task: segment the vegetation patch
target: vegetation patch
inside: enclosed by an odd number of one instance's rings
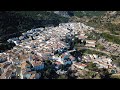
[[[118,25],[111,23],[107,23],[104,25],[105,29],[106,27],[108,31],[109,30],[111,33],[112,34],[118,35],[120,34],[115,31],[120,31],[120,24],[116,24]]]
[[[104,46],[99,43],[97,43],[96,46],[97,49],[104,50],[106,48]]]
[[[101,33],[101,37],[102,37],[108,41],[111,42],[118,44],[120,44],[120,37],[118,36],[111,35],[106,33]]]
[[[75,11],[74,14],[75,16],[80,17],[86,16],[89,17],[97,16],[101,16],[105,14],[105,11]]]
[[[114,65],[115,63],[119,68],[120,66],[120,56],[111,55],[111,57],[113,61]]]
[[[82,51],[84,55],[85,54],[96,54],[100,56],[109,56],[107,54],[94,50],[86,49]]]

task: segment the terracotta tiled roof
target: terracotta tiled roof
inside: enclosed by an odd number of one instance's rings
[[[31,63],[35,66],[38,66],[42,64],[42,62],[40,61],[35,61]]]
[[[79,34],[78,38],[80,39],[84,39],[88,37],[86,36],[80,36]]]
[[[24,69],[25,68],[27,63],[25,62],[21,64],[21,68]]]
[[[63,63],[56,61],[55,64],[60,65]]]
[[[79,66],[83,66],[86,67],[87,65],[86,64],[76,63],[75,64]]]

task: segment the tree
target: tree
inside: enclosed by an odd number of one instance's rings
[[[69,78],[65,75],[59,75],[58,79],[67,79]]]
[[[110,74],[107,69],[103,68],[99,70],[99,72],[101,79],[110,79]]]
[[[72,11],[68,11],[68,15],[70,16],[74,16],[74,12]]]
[[[86,43],[86,41],[84,39],[83,42],[84,46]]]
[[[89,62],[91,63],[88,63],[87,67],[85,67],[92,71],[97,71],[98,69],[98,68],[95,63]]]
[[[104,50],[105,48],[103,45],[99,44],[97,44],[96,47],[101,50]]]
[[[76,79],[78,77],[76,76],[75,75],[76,71],[75,70],[71,70],[69,69],[66,74],[69,80],[70,79]]]

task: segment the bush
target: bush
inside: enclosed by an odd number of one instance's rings
[[[107,69],[103,68],[98,70],[100,71],[99,72],[101,79],[110,79],[110,75],[111,75],[108,71]]]
[[[96,48],[101,49],[99,50],[104,50],[106,48],[104,46],[98,43],[96,46]]]
[[[67,79],[69,78],[65,75],[58,75],[60,76],[56,79]]]
[[[95,63],[89,62],[91,63],[88,63],[86,68],[87,68],[92,71],[97,71],[98,69],[98,68]]]
[[[100,34],[95,32],[94,30],[93,32],[91,32],[88,34],[87,35],[89,39],[93,40],[97,40],[101,38]]]
[[[115,63],[119,68],[120,66],[120,56],[111,55],[111,57],[113,61],[114,65]]]

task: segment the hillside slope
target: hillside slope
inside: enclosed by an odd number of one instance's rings
[[[8,42],[7,44],[6,40],[13,37],[17,37],[21,35],[22,32],[26,32],[28,30],[33,28],[44,27],[53,25],[54,26],[58,25],[60,23],[69,21],[68,20],[68,19],[64,17],[62,17],[58,15],[53,13],[54,12],[40,11],[4,11],[2,12],[1,10],[0,15],[0,50],[6,50],[4,49],[8,48]]]

